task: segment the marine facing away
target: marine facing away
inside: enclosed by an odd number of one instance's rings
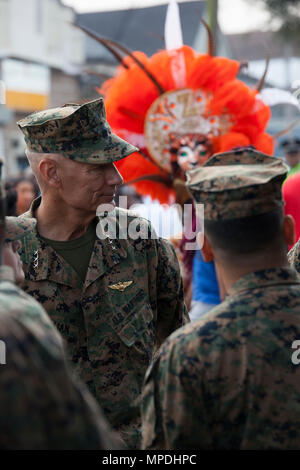
[[[295,270],[288,267],[287,248],[294,235],[294,220],[289,216],[284,216],[281,186],[288,169],[281,160],[247,149],[212,156],[200,169],[189,172],[188,186],[196,202],[204,204],[205,229],[202,253],[206,261],[215,260],[216,268],[226,293],[223,302],[197,321],[181,328],[170,336],[161,348],[161,352],[147,372],[142,400],[143,449],[300,449],[300,368],[292,360],[294,341],[300,338],[300,279]]]

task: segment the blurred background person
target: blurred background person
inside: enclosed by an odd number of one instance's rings
[[[32,202],[37,196],[39,192],[35,181],[30,174],[25,176],[21,176],[16,178],[12,178],[7,181],[5,185],[6,193],[7,195],[8,215],[15,216],[21,215],[28,210]]]
[[[284,151],[285,160],[288,165],[290,169],[287,176],[288,177],[300,171],[300,139],[296,138],[288,138],[290,139],[285,139],[281,144]]]
[[[17,193],[10,180],[8,180],[5,184],[6,204],[6,212],[7,216],[16,216],[16,215]]]

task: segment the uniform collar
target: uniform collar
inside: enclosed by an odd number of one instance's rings
[[[36,229],[31,235],[31,242],[35,247],[28,274],[30,280],[37,281],[46,279],[76,288],[82,287],[82,282],[73,268],[59,255],[55,252],[53,248],[45,243],[41,238]],[[88,268],[84,286],[86,288],[107,271],[127,257],[127,240],[111,240],[108,238],[101,240],[97,238],[93,250]],[[21,216],[35,218],[35,212],[41,202],[41,197],[37,197],[32,203],[29,210]],[[26,251],[33,251],[28,246]],[[96,217],[99,221],[102,217]],[[36,243],[32,243],[34,238]]]
[[[242,293],[258,288],[269,287],[279,285],[292,285],[290,284],[300,285],[300,278],[295,270],[286,266],[281,268],[272,268],[253,272],[244,276],[234,283],[228,293],[230,297],[239,295]]]
[[[32,202],[28,211],[22,214],[20,217],[33,218],[35,218],[35,212],[36,210],[39,206],[41,202],[41,196],[40,196],[36,198],[35,198]]]

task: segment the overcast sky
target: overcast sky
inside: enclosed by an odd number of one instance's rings
[[[256,29],[267,29],[269,24],[269,14],[258,4],[257,0],[219,0],[219,23],[224,33],[235,33],[244,32]],[[79,12],[100,11],[118,9],[133,8],[168,3],[166,0],[63,0],[63,3],[74,8]],[[180,0],[183,1],[191,1],[189,0]]]

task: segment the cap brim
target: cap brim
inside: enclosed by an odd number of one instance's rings
[[[80,147],[75,151],[61,151],[60,153],[64,156],[73,160],[84,163],[97,164],[102,164],[111,163],[122,159],[139,150],[138,148],[132,145],[121,138],[114,134],[110,134],[109,139],[100,138],[98,142],[93,142],[83,141]]]
[[[21,239],[27,232],[33,229],[36,225],[36,219],[31,218],[19,217],[5,217],[5,242],[9,242]]]

